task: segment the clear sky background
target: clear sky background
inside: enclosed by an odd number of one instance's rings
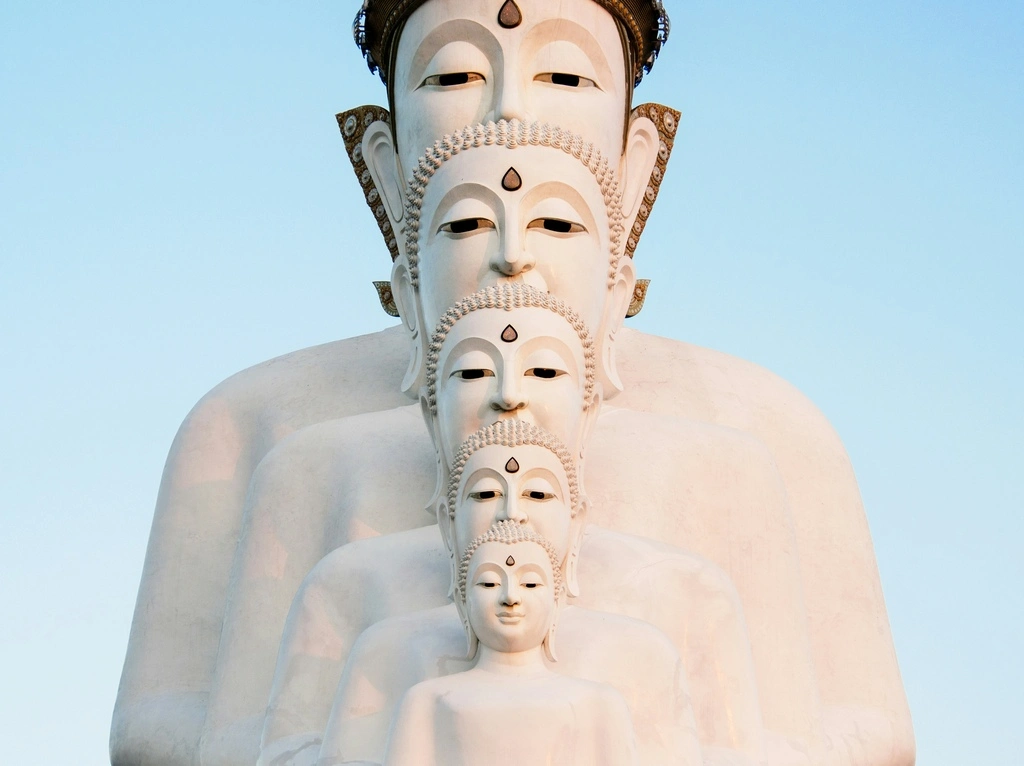
[[[670,0],[671,42],[636,97],[677,106],[684,114],[667,179],[637,255],[638,275],[654,279],[646,307],[633,326],[752,359],[792,381],[822,408],[846,444],[860,480],[918,741],[919,763],[933,766],[1024,764],[1024,566],[1024,385],[1024,4],[1017,0],[762,3]],[[5,0],[0,7],[0,675],[0,716],[6,763],[104,764],[110,720],[162,467],[177,426],[197,399],[224,377],[273,355],[387,326],[369,281],[388,278],[390,262],[351,174],[333,114],[358,104],[385,102],[384,90],[359,59],[348,30],[358,2],[68,2]]]

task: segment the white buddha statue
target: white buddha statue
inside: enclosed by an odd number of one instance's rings
[[[445,603],[450,579],[444,551],[455,557],[454,539],[461,536],[450,524],[447,469],[456,464],[456,447],[477,428],[516,417],[554,431],[562,440],[579,446],[590,429],[602,386],[596,380],[596,352],[588,332],[574,312],[558,300],[527,285],[508,283],[468,296],[446,311],[433,334],[426,360],[425,413],[438,444],[443,470],[432,504],[443,535],[431,528],[386,535],[346,545],[327,555],[306,578],[292,609],[279,658],[277,676],[268,723],[281,725],[266,742],[267,764],[271,755],[318,743],[337,680],[358,634],[376,621]],[[682,657],[694,699],[698,699],[701,740],[707,745],[760,752],[761,726],[747,634],[735,589],[721,570],[699,557],[669,545],[592,527],[583,539],[582,596],[575,602],[595,609],[641,619],[660,629]],[[407,642],[406,628],[422,636],[428,632],[413,621],[399,620],[376,630],[362,645],[393,681],[373,680],[374,698],[393,704],[410,681],[397,670],[401,663],[383,661],[384,646],[397,647]],[[345,736],[366,735],[370,728],[364,715]],[[403,561],[401,570],[380,566],[381,561]],[[572,534],[575,547],[583,527],[580,523]],[[575,564],[571,565],[570,582],[577,582]],[[472,537],[473,531],[461,533],[463,541]]]
[[[474,650],[471,640],[469,660],[464,649],[471,616],[459,596],[470,557],[494,524],[510,523],[543,539],[569,594],[579,590],[577,571],[582,562],[579,541],[587,507],[572,456],[557,438],[526,422],[506,419],[492,424],[471,435],[458,449],[441,506],[448,519],[441,529],[453,554],[451,572],[456,603],[437,608],[411,612],[378,622],[362,633],[349,657],[324,736],[317,763],[321,766],[357,761],[379,762],[389,741],[387,732],[401,698],[416,684],[471,668]],[[702,758],[683,665],[675,645],[650,623],[569,605],[559,617],[559,662],[549,669],[571,679],[610,686],[623,696],[635,731],[639,761],[647,764],[700,763]],[[387,601],[396,597],[395,588],[377,594]]]
[[[556,661],[554,646],[558,612],[564,589],[554,545],[512,519],[500,521],[468,544],[460,562],[456,595],[464,614],[473,667],[467,671],[420,682],[406,692],[393,722],[383,763],[387,766],[483,764],[522,766],[556,763],[586,766],[623,766],[637,763],[633,726],[625,699],[608,685],[563,676],[549,669],[547,663]]]
[[[399,4],[369,1],[361,36],[387,80],[394,126],[371,125],[360,144],[396,265],[392,280],[405,327],[290,354],[236,375],[203,398],[186,420],[171,448],[158,502],[111,734],[112,763],[191,763],[203,735],[203,763],[252,763],[264,725],[263,714],[288,603],[302,577],[331,547],[361,538],[404,531],[433,521],[419,510],[435,486],[436,459],[417,407],[403,407],[419,391],[408,360],[422,349],[418,316],[447,306],[438,251],[420,247],[418,284],[401,281],[411,267],[402,236],[407,179],[425,146],[464,125],[509,119],[547,122],[580,133],[606,156],[621,181],[622,249],[631,253],[650,207],[644,200],[661,145],[656,127],[646,116],[626,121],[633,85],[663,37],[657,1],[521,0],[512,19],[503,1],[457,8],[440,0]],[[842,446],[820,413],[789,385],[754,365],[684,343],[617,329],[623,312],[603,311],[604,295],[586,293],[573,308],[592,320],[602,348],[617,351],[622,391],[594,426],[588,453],[589,486],[602,526],[685,546],[717,564],[736,585],[749,626],[764,726],[821,763],[912,764],[914,745],[869,536],[852,470]],[[496,280],[545,276],[547,250],[533,236],[547,230],[542,221],[564,221],[559,212],[541,213],[541,227],[489,247],[472,290]],[[607,259],[595,250],[577,274],[554,292],[607,272]],[[628,299],[632,263],[624,264],[616,295]],[[395,476],[416,501],[394,504]],[[663,110],[657,119],[675,126],[673,113]],[[529,184],[533,166],[515,166]],[[478,212],[452,220],[488,219]]]

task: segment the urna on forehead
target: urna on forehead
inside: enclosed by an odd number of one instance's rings
[[[650,71],[669,33],[669,19],[661,0],[585,0],[604,8],[611,16],[618,26],[629,53],[629,68],[634,84],[638,84],[645,73]],[[377,72],[385,83],[389,85],[400,36],[407,20],[419,8],[433,0],[366,0],[353,22],[353,35],[366,60],[371,72]],[[495,21],[503,29],[514,29],[521,25],[530,8],[527,0],[486,0],[474,6],[491,5]],[[561,12],[572,5],[564,2],[558,4]]]

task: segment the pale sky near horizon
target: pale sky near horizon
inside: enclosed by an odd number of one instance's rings
[[[635,100],[669,103],[683,112],[675,153],[636,261],[639,275],[653,280],[646,308],[632,326],[751,359],[796,384],[823,410],[845,443],[860,481],[918,742],[919,763],[936,766],[1024,764],[1024,572],[1020,552],[1024,526],[1024,300],[1024,4],[1018,2],[670,2],[672,38]],[[365,70],[349,34],[357,2],[141,4],[7,0],[0,9],[0,395],[0,567],[0,710],[6,763],[102,764],[162,464],[179,423],[205,391],[238,370],[288,351],[388,326],[369,281],[388,278],[389,260],[350,172],[333,114],[354,105],[385,102],[383,86]]]

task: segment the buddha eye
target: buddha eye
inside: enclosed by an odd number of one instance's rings
[[[455,235],[464,234],[485,229],[495,229],[494,222],[484,218],[467,218],[453,221],[443,224],[439,227],[438,232],[443,232]]]
[[[580,224],[560,219],[552,218],[539,218],[532,221],[528,224],[528,229],[541,229],[560,234],[572,234],[584,232],[587,230]]]
[[[479,501],[483,501],[496,499],[501,496],[501,492],[497,490],[483,490],[469,493],[469,498]]]
[[[536,367],[527,370],[524,375],[534,377],[545,379],[552,379],[567,374],[563,371],[552,368]]]
[[[420,87],[424,86],[445,88],[463,85],[474,82],[481,82],[485,79],[481,74],[474,72],[457,72],[429,76],[425,78]]]
[[[478,583],[478,586],[486,588],[494,588],[498,586],[498,583],[490,581],[486,581]]]
[[[524,490],[522,497],[537,501],[544,501],[554,499],[554,494],[538,490]]]
[[[522,583],[522,587],[531,589],[539,587],[539,583],[531,582],[525,582],[527,583]]]
[[[492,370],[476,368],[459,370],[452,373],[451,377],[455,377],[464,380],[477,380],[486,377],[494,377],[494,373]]]
[[[543,82],[566,87],[575,88],[596,87],[596,82],[588,78],[573,74],[557,72],[539,74],[534,77],[535,81]]]

